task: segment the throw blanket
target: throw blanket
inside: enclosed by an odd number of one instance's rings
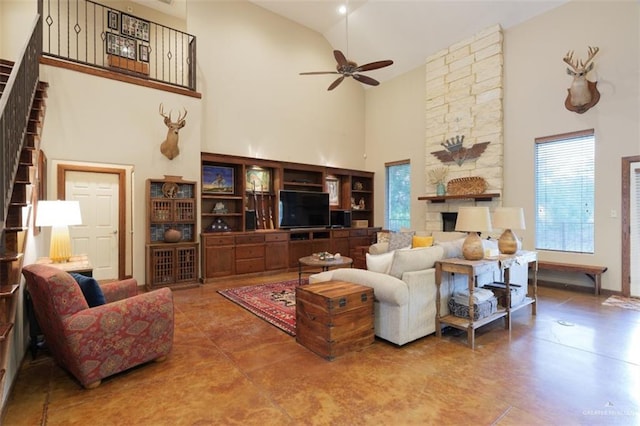
[[[490,290],[482,288],[475,288],[473,294],[473,300],[474,304],[478,304],[488,300],[494,297],[494,293]],[[470,290],[466,289],[461,291],[456,291],[453,296],[454,301],[458,304],[466,306],[469,306],[469,291]]]

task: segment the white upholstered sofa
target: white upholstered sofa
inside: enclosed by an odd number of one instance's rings
[[[402,345],[431,334],[435,332],[436,301],[435,262],[442,259],[461,255],[462,239],[458,238],[452,241],[439,241],[434,234],[434,246],[399,250],[367,256],[368,270],[345,268],[331,270],[310,276],[310,284],[332,280],[346,281],[374,288],[375,304],[374,328],[376,336],[398,345]],[[467,277],[463,275],[444,274],[441,289],[441,314],[445,316],[449,312],[447,302],[454,289],[464,289],[467,285]],[[511,283],[521,282],[527,284],[527,266],[520,268],[511,268]],[[500,278],[500,270],[494,273],[478,277],[478,284],[482,285]]]

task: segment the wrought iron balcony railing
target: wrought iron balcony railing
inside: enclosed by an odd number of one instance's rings
[[[42,12],[43,32],[43,55],[76,63],[109,70],[195,91],[196,87],[196,37],[187,33],[135,16],[125,12],[87,0],[39,0]]]

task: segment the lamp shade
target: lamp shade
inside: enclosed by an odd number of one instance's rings
[[[519,207],[497,207],[492,214],[492,223],[494,228],[522,230],[526,229],[523,208]]]
[[[78,201],[42,201],[38,202],[37,209],[36,226],[51,226],[50,259],[56,263],[67,262],[71,255],[71,245],[68,227],[70,225],[78,225],[82,224],[80,206]]]
[[[490,213],[488,207],[461,207],[458,212],[455,229],[456,231],[477,232],[487,232],[492,230]]]
[[[39,201],[37,207],[36,226],[61,226],[78,225],[82,224],[80,206],[78,201],[69,201],[58,200],[54,201]]]

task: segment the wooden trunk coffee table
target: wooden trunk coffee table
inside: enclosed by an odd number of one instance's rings
[[[302,280],[303,269],[302,271],[303,266],[319,267],[322,271],[326,271],[333,267],[338,267],[351,266],[353,263],[353,259],[349,257],[343,256],[337,258],[321,260],[320,258],[313,256],[307,256],[299,259],[298,269],[299,275],[299,285]],[[314,272],[305,272],[308,273],[316,273]]]

